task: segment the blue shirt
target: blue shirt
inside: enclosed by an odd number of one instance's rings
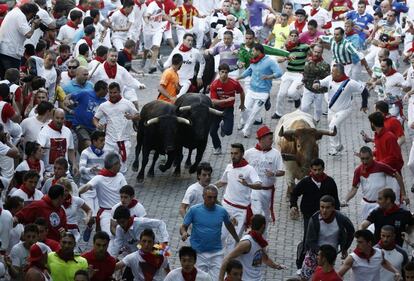
[[[370,14],[365,13],[362,15],[361,15],[356,11],[352,10],[354,11],[350,11],[346,14],[346,18],[349,19],[350,19],[358,26],[363,30],[367,30],[369,24],[373,24],[374,20],[374,17]],[[367,37],[367,35],[362,31],[358,31],[358,33],[362,40],[365,40]]]
[[[204,204],[198,204],[191,207],[185,216],[183,224],[186,226],[192,225],[192,232],[190,238],[191,247],[195,249],[197,253],[210,252],[216,252],[222,250],[221,235],[222,223],[228,224],[231,223],[229,215],[225,209],[221,206],[216,204],[212,209],[206,208]]]
[[[67,84],[62,87],[66,95],[67,94],[72,94],[70,95],[77,93],[81,91],[88,90],[93,90],[93,85],[91,82],[87,81],[84,86],[80,85],[76,82],[76,79],[70,80]],[[72,124],[74,120],[74,116],[72,114],[66,113],[65,116],[66,121],[72,122]]]
[[[99,105],[107,101],[106,99],[97,96],[94,90],[86,90],[71,94],[71,99],[77,103],[77,107],[74,110],[75,114],[72,122],[74,126],[82,125],[89,129],[94,130],[95,126],[93,125],[92,120]]]

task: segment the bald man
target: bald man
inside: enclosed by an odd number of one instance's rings
[[[78,174],[78,165],[76,159],[76,153],[75,155],[73,136],[71,130],[64,125],[65,119],[65,113],[63,109],[58,108],[54,110],[52,120],[49,124],[43,127],[40,131],[37,141],[43,149],[43,159],[45,166],[45,170],[52,173],[53,169],[54,162],[57,158],[62,157],[66,158],[71,164],[72,172],[73,176]]]

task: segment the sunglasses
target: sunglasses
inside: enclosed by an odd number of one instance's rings
[[[68,66],[68,69],[77,69],[79,67],[77,66]]]

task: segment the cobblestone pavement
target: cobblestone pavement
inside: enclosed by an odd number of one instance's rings
[[[127,181],[136,188],[137,197],[147,210],[148,217],[162,219],[166,222],[171,239],[170,243],[172,252],[171,267],[175,268],[179,266],[178,255],[178,248],[186,244],[180,240],[179,230],[182,220],[178,212],[179,206],[186,189],[189,185],[196,181],[196,174],[191,175],[183,168],[181,177],[172,177],[172,169],[164,173],[156,169],[154,178],[146,178],[142,184],[136,182],[136,174],[129,169],[127,176]],[[269,226],[269,245],[268,250],[270,257],[290,268],[282,271],[266,268],[265,280],[285,280],[289,277],[294,276],[296,271],[295,261],[296,255],[296,246],[302,238],[303,224],[302,220],[292,221],[289,217],[289,203],[285,201],[286,185],[283,178],[278,180],[275,201],[276,223]],[[351,187],[354,168],[359,164],[359,159],[353,155],[364,143],[359,133],[363,128],[367,133],[371,131],[366,114],[359,111],[361,97],[356,97],[354,103],[354,110],[351,117],[347,119],[343,128],[343,141],[345,148],[341,155],[334,157],[328,156],[328,137],[324,137],[320,143],[320,157],[325,161],[327,174],[333,177],[337,183],[341,201]],[[212,155],[213,149],[210,138],[203,160],[211,163],[214,168],[212,182],[218,181],[226,166],[230,161],[230,144],[236,142],[242,143],[246,149],[254,146],[256,142],[254,134],[248,139],[243,138],[241,134],[237,131],[235,126],[233,134],[222,139],[223,155]],[[159,82],[160,72],[156,74],[147,75],[138,79],[147,85],[147,89],[140,92],[139,99],[141,106],[157,97],[156,88]],[[342,209],[343,213],[350,217],[356,227],[360,223],[359,216],[361,197],[359,193],[350,203],[349,207]],[[264,113],[264,123],[274,129],[278,121],[269,118],[273,112],[276,96],[279,86],[279,81],[274,81],[271,97],[272,107],[269,112]],[[412,201],[413,197],[409,190],[413,182],[412,176],[404,166],[403,173],[407,190]],[[410,137],[402,147],[404,158],[406,163],[411,143]],[[323,116],[318,127],[327,129],[327,117]],[[377,100],[372,96],[369,100],[370,111],[373,112],[373,103]],[[286,110],[294,110],[293,103],[286,102]],[[239,121],[239,110],[236,114],[235,122]],[[337,266],[342,261],[338,257]],[[253,126],[254,131],[259,126]],[[221,201],[222,189],[219,196]]]

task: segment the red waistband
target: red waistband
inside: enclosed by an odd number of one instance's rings
[[[377,203],[377,201],[368,200],[368,199],[364,197],[362,198],[365,202],[370,203]]]
[[[223,201],[229,205],[236,208],[246,210],[250,207],[250,205],[248,206],[244,206],[236,204],[233,203],[229,201],[224,198],[223,197]]]

